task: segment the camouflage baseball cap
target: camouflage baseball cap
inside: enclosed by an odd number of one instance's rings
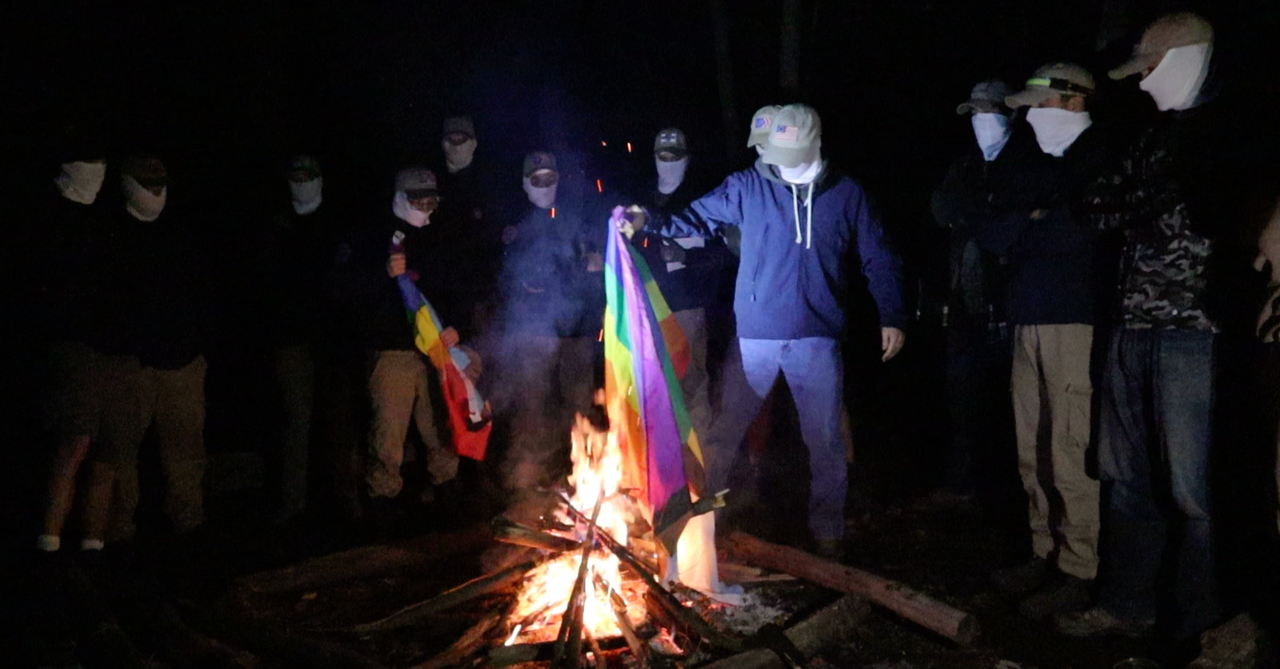
[[[1107,73],[1111,79],[1119,80],[1157,66],[1170,49],[1196,44],[1211,43],[1214,35],[1212,26],[1201,16],[1187,12],[1180,12],[1161,17],[1147,27],[1130,60]]]
[[[1096,88],[1092,74],[1084,67],[1071,63],[1053,63],[1039,68],[1027,82],[1024,91],[1005,97],[1005,104],[1011,108],[1035,106],[1049,99],[1056,94],[1085,96],[1093,94]]]
[[[957,114],[963,115],[973,113],[989,113],[998,111],[1004,105],[1006,97],[1010,95],[1010,89],[1005,82],[998,80],[981,81],[973,87],[969,100],[957,106]]]
[[[764,145],[772,128],[774,118],[783,107],[777,105],[766,105],[755,112],[750,125],[750,132],[747,144],[748,148]]]

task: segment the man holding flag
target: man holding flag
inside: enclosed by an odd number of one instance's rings
[[[373,366],[368,385],[374,414],[370,434],[370,455],[365,472],[368,495],[375,508],[398,496],[404,484],[400,471],[404,458],[404,444],[411,420],[416,425],[425,449],[426,466],[435,487],[453,480],[457,473],[460,454],[481,459],[488,432],[487,415],[470,382],[479,374],[480,362],[472,352],[459,348],[459,334],[451,327],[445,328],[428,298],[443,300],[448,249],[431,248],[424,232],[440,202],[434,173],[417,167],[402,170],[397,176],[391,224],[378,230],[378,237],[367,245],[370,256],[378,251],[385,262],[383,272],[366,274],[363,282],[368,328],[368,346],[373,352]],[[442,397],[448,411],[448,441],[443,440],[432,409],[434,397]],[[434,488],[429,485],[423,490],[423,502],[435,500]],[[354,264],[367,266],[373,263],[353,259]]]
[[[723,226],[737,226],[741,232],[741,261],[736,284],[737,351],[726,364],[720,411],[705,442],[709,491],[723,490],[743,437],[780,373],[788,384],[798,412],[802,436],[810,455],[811,483],[809,525],[819,553],[839,558],[844,528],[843,509],[848,481],[840,424],[843,390],[841,340],[844,336],[848,281],[843,262],[855,252],[880,313],[884,361],[896,356],[904,342],[905,313],[900,259],[892,249],[860,186],[821,158],[821,125],[817,113],[806,105],[788,105],[777,113],[760,159],[752,168],[730,175],[717,189],[695,201],[682,213],[658,217],[653,227],[666,237],[712,236]],[[632,234],[644,225],[644,211],[633,207],[621,226],[624,233]]]

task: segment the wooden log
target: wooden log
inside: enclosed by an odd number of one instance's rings
[[[586,534],[580,558],[579,572],[576,578],[557,638],[553,666],[566,669],[575,669],[580,666],[580,659],[583,628],[583,609],[585,605],[586,580],[589,573],[589,563],[598,528],[597,521],[604,502],[603,488],[599,495],[587,527]]]
[[[310,559],[279,569],[248,575],[237,580],[237,585],[252,592],[267,593],[312,589],[405,568],[422,568],[434,560],[480,548],[491,540],[491,532],[486,525],[479,525],[454,532],[428,535],[390,545],[368,546]]]
[[[281,661],[291,665],[329,669],[382,669],[379,663],[336,642],[262,624],[250,623],[226,612],[212,614],[187,606],[188,617],[193,620],[193,626],[215,638],[226,640],[261,657]],[[216,607],[222,611],[228,608],[225,603]]]
[[[427,661],[409,668],[411,669],[445,669],[462,665],[464,661],[482,652],[487,645],[489,637],[495,630],[499,630],[516,605],[514,601],[509,605],[501,608],[496,612],[486,616],[466,631],[444,651]]]
[[[554,642],[544,642],[540,643],[529,643],[495,647],[489,650],[487,666],[492,667],[504,667],[529,662],[550,661],[554,659],[555,647]]]
[[[901,583],[854,568],[819,558],[801,550],[769,543],[743,532],[734,532],[729,539],[729,546],[736,556],[763,567],[788,573],[803,579],[837,591],[863,596],[905,618],[952,640],[961,645],[969,645],[979,634],[979,623],[973,615],[938,601]]]
[[[841,642],[856,630],[871,608],[866,600],[859,596],[849,595],[822,609],[785,631],[786,638],[807,661],[828,648]],[[778,669],[787,666],[774,650],[767,648],[757,648],[705,665],[702,669]]]
[[[357,634],[365,634],[398,629],[412,625],[424,618],[508,586],[524,577],[538,562],[529,560],[498,572],[474,579],[425,601],[404,608],[380,620],[351,627],[350,631]]]
[[[558,553],[573,550],[581,547],[581,543],[567,538],[536,530],[514,522],[502,516],[498,516],[491,523],[494,539],[499,542],[545,550]]]
[[[649,667],[648,646],[641,640],[631,624],[625,599],[597,574],[595,579],[597,588],[602,592],[606,593],[617,624],[638,667],[642,669]]]

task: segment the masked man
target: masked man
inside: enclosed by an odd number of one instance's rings
[[[1033,593],[1020,606],[1021,613],[1035,619],[1087,607],[1098,567],[1099,483],[1087,473],[1086,454],[1090,445],[1092,388],[1090,369],[1096,298],[1097,234],[1074,214],[1084,188],[1111,159],[1105,132],[1094,125],[1088,108],[1096,87],[1091,73],[1076,64],[1056,63],[1039,68],[1027,82],[1025,90],[1005,99],[1010,108],[1028,107],[1026,118],[1039,149],[1010,157],[1017,161],[995,199],[1000,214],[981,228],[977,239],[986,249],[1009,256],[1012,273],[1009,286],[1009,321],[1014,325],[1011,387],[1017,437],[1019,469],[1028,500],[1033,556],[1027,563],[995,571],[991,577],[998,590],[1019,594]]]
[[[896,356],[905,340],[901,265],[860,187],[821,157],[821,123],[815,110],[803,105],[790,105],[777,112],[762,155],[753,168],[729,176],[725,182],[678,214],[656,217],[653,227],[666,237],[711,236],[727,225],[741,228],[741,260],[735,291],[738,344],[726,366],[720,413],[705,444],[711,490],[722,489],[747,429],[780,374],[789,386],[798,411],[802,436],[810,455],[811,483],[809,526],[819,552],[838,557],[845,526],[843,515],[848,475],[841,429],[843,388],[842,339],[844,335],[848,282],[843,263],[855,253],[881,315],[883,360]],[[636,224],[643,226],[643,213],[623,230],[634,234]]]
[[[124,334],[110,352],[130,357],[130,369],[115,388],[105,422],[102,448],[94,449],[85,524],[88,538],[124,540],[134,536],[133,518],[138,502],[138,453],[148,432],[153,430],[163,477],[163,509],[174,531],[181,533],[195,529],[204,519],[203,500],[205,391],[206,350],[212,302],[208,270],[197,239],[168,205],[169,174],[162,160],[144,154],[124,159],[120,175],[125,204],[116,214],[102,252],[114,264],[112,285],[102,299],[109,308],[125,316]]]
[[[938,224],[950,233],[950,270],[947,276],[944,326],[948,333],[947,382],[951,445],[945,471],[947,491],[965,501],[978,493],[980,477],[984,484],[991,483],[992,464],[1000,460],[995,452],[1013,443],[1013,423],[1007,395],[1011,361],[1007,320],[1008,260],[980,247],[974,238],[976,229],[993,215],[990,198],[1012,161],[1004,151],[1010,140],[1011,113],[1003,101],[1010,92],[1005,82],[993,80],[975,84],[968,101],[958,106],[957,113],[969,119],[975,141],[968,152],[953,163],[932,199],[932,211]],[[993,486],[983,485],[984,492]]]

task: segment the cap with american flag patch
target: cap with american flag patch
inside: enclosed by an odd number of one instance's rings
[[[763,163],[792,167],[811,160],[820,143],[821,125],[817,112],[807,105],[794,104],[783,107],[774,118],[771,132],[769,132],[763,153]]]
[[[774,118],[782,108],[777,105],[766,105],[755,112],[750,127],[750,132],[747,144],[748,148],[759,146],[766,144],[769,132],[772,128]]]

